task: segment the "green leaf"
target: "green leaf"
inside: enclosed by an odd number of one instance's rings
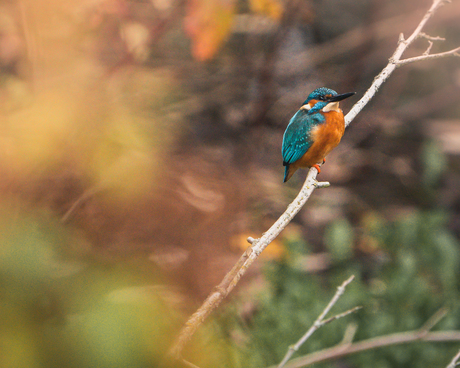
[[[421,158],[423,169],[423,174],[422,181],[424,185],[428,187],[432,187],[436,185],[447,166],[447,161],[446,157],[442,151],[437,143],[433,141],[428,141],[423,145],[422,149]]]
[[[332,223],[326,231],[325,238],[325,242],[328,249],[332,256],[335,261],[343,261],[349,259],[352,255],[352,250],[354,238],[354,234],[353,229],[350,223],[344,218],[336,221]]]

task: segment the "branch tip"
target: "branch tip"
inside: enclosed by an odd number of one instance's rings
[[[446,368],[454,368],[458,366],[459,365],[458,361],[460,358],[460,350],[454,357],[450,363]]]
[[[330,186],[331,184],[328,182],[318,182],[314,183],[315,187],[318,188],[326,188]]]
[[[422,32],[417,36],[423,38],[424,38],[428,40],[435,41],[445,41],[446,39],[442,37],[437,36],[433,37],[434,36],[429,36],[429,35],[423,32]]]
[[[247,240],[248,243],[253,244],[255,240],[254,238],[250,237],[248,237]]]

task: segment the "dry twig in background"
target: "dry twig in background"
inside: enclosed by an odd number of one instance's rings
[[[184,347],[198,328],[210,314],[233,289],[251,264],[256,260],[259,255],[280,233],[300,210],[307,201],[315,188],[329,187],[329,183],[320,183],[316,181],[317,172],[316,168],[311,168],[299,194],[277,221],[258,239],[249,238],[248,242],[252,244],[240,258],[232,269],[212,292],[200,307],[188,320],[175,341],[168,354],[176,359],[181,359],[181,353]],[[387,65],[375,79],[371,86],[345,117],[345,125],[348,126],[373,97],[381,86],[398,66],[404,65],[412,62],[449,56],[458,56],[459,48],[446,52],[437,54],[430,54],[431,46],[426,50],[424,54],[418,57],[401,60],[402,55],[411,44],[419,37],[425,38],[430,42],[437,41],[438,37],[427,36],[422,30],[425,25],[437,10],[450,0],[434,0],[432,5],[410,37],[406,39],[400,35],[397,47]]]
[[[460,350],[454,357],[450,363],[446,368],[453,368],[457,367],[459,363],[457,363],[460,358]]]
[[[355,312],[362,307],[356,307],[345,312],[334,316],[329,318],[325,320],[324,318],[339,299],[345,291],[346,286],[352,282],[354,278],[354,275],[347,279],[338,287],[337,291],[332,299],[310,328],[299,340],[296,344],[290,346],[285,356],[278,366],[278,368],[284,367],[285,365],[292,356],[306,341],[315,331],[324,325],[333,321],[334,320],[344,317],[349,314]]]
[[[341,343],[331,348],[325,349],[293,360],[284,366],[287,368],[296,368],[305,367],[320,362],[336,359],[345,356],[364,351],[386,346],[403,344],[418,341],[437,342],[456,341],[460,341],[460,331],[449,331],[429,332],[447,313],[447,309],[443,308],[438,311],[418,330],[382,336],[361,341],[354,343],[349,342],[345,343]],[[276,368],[274,366],[269,368]]]

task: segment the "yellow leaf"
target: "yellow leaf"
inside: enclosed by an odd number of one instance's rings
[[[280,20],[283,13],[283,8],[279,0],[250,0],[250,7],[253,12],[265,15],[275,20]]]

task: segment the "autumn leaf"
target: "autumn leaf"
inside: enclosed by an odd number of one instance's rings
[[[192,55],[198,60],[203,61],[208,60],[214,56],[228,36],[230,32],[235,12],[235,0],[189,0],[188,5],[186,18],[184,22],[185,31],[192,40]]]
[[[250,0],[250,7],[252,12],[267,16],[275,20],[280,20],[283,13],[283,8],[279,0]]]

